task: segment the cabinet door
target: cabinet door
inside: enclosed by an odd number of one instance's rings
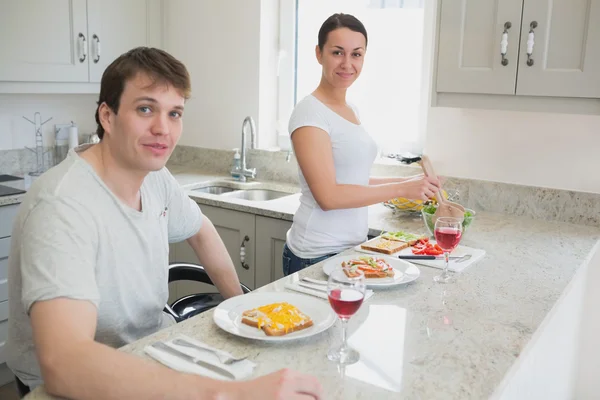
[[[233,262],[240,281],[251,289],[255,289],[255,216],[252,214],[205,205],[200,204],[200,207],[202,211],[212,222],[224,243]],[[242,243],[244,243],[245,249],[245,257],[244,264],[242,264],[240,253]]]
[[[286,241],[286,235],[292,223],[288,221],[258,216],[256,216],[256,287],[260,287],[283,277],[282,260],[283,247]]]
[[[205,284],[200,282],[186,280],[182,280],[169,283],[169,304],[178,299],[191,294],[206,293],[213,293],[218,292],[214,286]],[[170,244],[169,259],[170,264],[176,262],[185,262],[195,264],[200,264],[199,260],[196,255],[192,247],[185,241],[182,242]]]
[[[88,58],[83,56],[85,47],[83,37],[87,40],[86,0],[18,0],[0,0],[0,81],[45,82],[88,82]]]
[[[439,38],[438,45],[437,92],[500,94],[514,94],[515,90],[521,16],[523,0],[445,0],[439,2],[441,8],[440,13]],[[501,42],[506,23],[511,23],[511,28],[507,29],[508,41],[506,56],[507,62],[505,66],[502,62],[501,51]]]
[[[542,0],[525,0],[524,4],[521,40],[521,51],[516,94],[525,95],[600,98],[600,0],[574,0],[564,1]],[[528,39],[532,30],[533,45],[532,60],[528,64]],[[534,21],[538,24],[534,29],[531,25]]]
[[[147,45],[147,18],[149,7],[147,0],[88,0],[89,46],[90,61],[89,65],[91,82],[100,82],[103,73],[107,66],[122,54],[135,47]],[[158,25],[152,29],[159,29]]]

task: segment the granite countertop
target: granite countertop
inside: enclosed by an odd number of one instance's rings
[[[254,376],[259,376],[287,367],[313,374],[318,373],[328,399],[417,399],[487,399],[500,384],[600,237],[600,229],[560,222],[550,222],[494,213],[479,213],[461,244],[486,250],[486,256],[456,277],[456,282],[445,285],[433,283],[432,278],[441,271],[420,265],[420,278],[410,284],[377,291],[349,322],[349,342],[361,351],[361,360],[356,364],[341,369],[325,358],[329,346],[340,343],[340,322],[329,330],[312,337],[282,344],[264,343],[236,337],[221,330],[212,322],[213,312],[209,311],[119,349],[146,358],[143,349],[149,343],[183,333],[238,355],[247,355],[258,364]],[[298,204],[298,194],[267,202],[252,202],[206,194],[192,195],[201,204],[212,204],[240,210],[252,210],[263,215],[291,217]],[[374,234],[384,228],[424,232],[424,226],[417,214],[395,215],[383,205],[369,206],[369,227]],[[263,287],[258,291],[284,291],[284,285],[305,276],[326,280],[320,263],[307,269]],[[172,169],[173,175],[189,191],[206,180],[227,180],[227,177]],[[38,388],[27,399],[48,399],[42,388]],[[257,183],[288,190],[285,185]],[[367,337],[368,343],[360,342]]]

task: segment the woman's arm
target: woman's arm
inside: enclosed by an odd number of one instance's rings
[[[294,150],[299,166],[316,201],[323,210],[355,208],[371,205],[397,197],[426,200],[433,197],[439,186],[437,179],[425,177],[414,178],[400,182],[379,184],[371,186],[340,184],[336,182],[331,142],[328,133],[319,128],[305,126],[295,130],[292,135]]]
[[[370,185],[377,185],[393,183],[399,183],[414,179],[419,179],[423,177],[425,175],[421,174],[416,175],[404,177],[370,177],[369,184]]]

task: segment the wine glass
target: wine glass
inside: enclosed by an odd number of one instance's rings
[[[448,272],[449,262],[449,253],[454,250],[459,243],[462,236],[463,226],[462,228],[463,218],[445,217],[438,217],[435,223],[434,230],[434,236],[438,244],[444,252],[445,266],[442,274],[434,277],[434,281],[441,283],[447,283],[451,280],[451,276]]]
[[[342,345],[334,347],[330,349],[327,355],[328,359],[344,365],[352,364],[358,361],[360,357],[358,352],[347,345],[346,329],[349,318],[356,313],[362,304],[365,294],[366,286],[364,274],[361,270],[351,270],[348,268],[336,268],[331,273],[328,280],[327,288],[328,298],[331,306],[342,322]]]

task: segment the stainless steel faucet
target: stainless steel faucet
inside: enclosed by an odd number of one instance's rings
[[[248,178],[254,179],[256,176],[256,168],[247,168],[246,163],[246,125],[250,124],[250,131],[251,135],[250,142],[250,149],[254,149],[256,146],[256,130],[254,121],[251,116],[247,116],[244,120],[242,126],[241,160],[241,170],[232,170],[231,175],[237,178],[244,183]]]

